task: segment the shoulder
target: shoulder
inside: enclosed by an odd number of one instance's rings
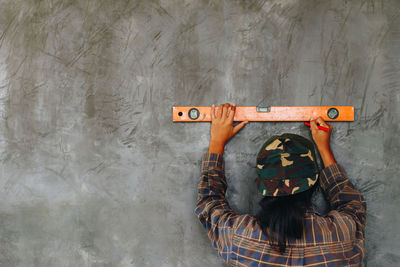
[[[316,213],[312,214],[307,214],[305,220],[306,240],[313,239],[317,239],[313,242],[323,243],[340,242],[347,241],[351,241],[356,239],[356,225],[353,219],[349,215],[341,213],[335,210],[331,210],[327,215],[321,215]]]
[[[242,214],[237,217],[233,226],[234,234],[242,235],[243,236],[252,236],[254,232],[260,230],[260,227],[257,220],[255,216],[248,214]]]

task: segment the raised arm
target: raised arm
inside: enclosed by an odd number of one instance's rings
[[[360,192],[357,190],[348,178],[342,166],[336,163],[336,161],[330,147],[330,138],[332,127],[323,121],[322,118],[318,118],[318,119],[311,121],[311,128],[312,136],[316,144],[319,151],[325,167],[321,172],[320,177],[320,182],[321,186],[326,193],[332,209],[346,215],[350,215],[356,223],[357,227],[356,234],[361,239],[364,235],[366,219],[366,203]],[[328,132],[317,129],[317,124],[329,128]]]
[[[202,160],[201,179],[198,185],[198,201],[195,209],[195,213],[202,224],[207,229],[207,233],[214,247],[218,252],[221,257],[228,261],[229,250],[231,246],[231,239],[233,235],[233,228],[240,219],[241,215],[237,214],[234,210],[230,208],[229,204],[225,197],[227,186],[225,175],[223,153],[224,147],[228,140],[242,128],[246,125],[244,122],[234,127],[232,126],[235,109],[234,105],[231,109],[230,104],[220,105],[220,107],[217,113],[213,104],[212,111],[211,137],[209,148],[209,153],[203,154]]]
[[[330,136],[333,128],[332,125],[325,123],[321,117],[320,117],[315,120],[310,121],[311,126],[310,128],[312,135],[314,141],[317,146],[319,152],[323,161],[325,167],[327,167],[332,164],[336,164],[336,161],[330,147]],[[329,128],[328,132],[318,129],[317,124],[324,127]]]

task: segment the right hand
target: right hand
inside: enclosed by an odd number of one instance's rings
[[[318,119],[312,120],[310,122],[310,128],[314,142],[316,143],[317,147],[320,151],[323,150],[330,150],[330,136],[333,128],[332,125],[327,124],[321,117],[316,118]],[[329,128],[329,131],[327,132],[323,130],[318,129],[317,124],[323,127]]]

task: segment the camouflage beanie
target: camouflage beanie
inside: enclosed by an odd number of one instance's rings
[[[318,176],[318,167],[316,161],[314,146],[312,142],[301,136],[294,134],[284,134],[280,136],[273,136],[267,141],[263,145],[257,156],[257,172],[258,176],[256,180],[256,184],[259,192],[264,196],[281,196],[290,195],[302,192],[311,188],[316,183]]]

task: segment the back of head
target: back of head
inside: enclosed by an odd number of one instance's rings
[[[311,200],[316,187],[315,185],[312,188],[297,194],[278,197],[268,196],[264,196],[259,203],[261,207],[260,211],[257,213],[256,218],[264,233],[273,243],[277,244],[276,248],[282,253],[286,250],[286,241],[290,239],[301,239],[303,232],[303,218],[304,220],[306,210],[312,205]]]
[[[286,248],[286,242],[290,239],[296,239],[301,238],[303,231],[303,222],[307,208],[311,206],[311,199],[316,187],[318,175],[318,168],[315,158],[315,151],[313,143],[307,139],[301,136],[293,134],[284,134],[280,136],[274,136],[265,142],[257,156],[257,169],[258,175],[256,182],[258,190],[264,197],[260,202],[261,210],[256,217],[265,235],[275,244],[277,244],[277,248],[282,254]]]

